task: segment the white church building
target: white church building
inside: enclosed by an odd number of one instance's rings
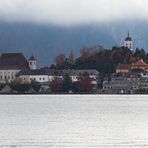
[[[29,70],[36,69],[36,60],[33,56],[28,60],[26,59],[22,53],[4,53],[0,54],[0,83],[9,83],[13,81],[16,77],[16,76],[20,71],[25,70]]]
[[[133,42],[131,37],[130,36],[129,31],[127,35],[127,36],[124,41],[124,47],[125,47],[131,50],[132,52],[133,48]]]

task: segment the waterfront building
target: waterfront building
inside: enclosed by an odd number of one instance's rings
[[[28,61],[22,53],[2,53],[0,56],[0,83],[9,83],[15,80],[18,73],[22,71],[28,71],[34,69],[32,70],[36,69],[36,65],[37,65],[36,59],[32,56]]]
[[[0,83],[8,83],[12,81],[16,78],[16,74],[20,72],[22,70],[30,69],[29,68],[28,62],[22,53],[2,53],[0,56]]]
[[[117,74],[113,74],[110,81],[106,81],[106,79],[103,83],[103,88],[102,93],[111,94],[133,94],[137,92],[141,87],[141,76],[140,78],[138,74],[132,74],[134,73],[130,74],[118,73]]]
[[[67,75],[71,78],[72,82],[76,82],[79,81],[80,75],[86,73],[88,73],[89,76],[92,80],[92,84],[96,85],[96,87],[98,83],[99,73],[97,70],[88,70],[90,69],[84,70],[58,70],[42,69],[37,69],[35,70],[24,70],[19,72],[17,76],[23,79],[23,81],[25,81],[29,83],[31,83],[33,81],[41,83],[49,82],[49,83],[53,81],[56,78],[62,79],[63,81],[64,76]]]

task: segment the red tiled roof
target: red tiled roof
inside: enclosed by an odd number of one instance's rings
[[[137,62],[132,64],[132,65],[137,66],[148,66],[148,64],[146,64],[143,60],[142,58],[141,60],[137,61]]]
[[[28,61],[26,59],[22,53],[2,53],[0,57],[0,69],[29,69]]]
[[[127,64],[118,64],[117,69],[130,69],[131,65]]]

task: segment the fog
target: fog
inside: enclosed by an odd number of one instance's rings
[[[111,0],[4,0],[6,1],[0,0],[0,19],[1,21],[20,22],[27,22],[43,24],[66,25],[75,25],[91,23],[105,23],[118,21],[122,20],[126,21],[133,20],[148,20],[148,11],[147,7],[148,5],[148,1],[146,0]]]

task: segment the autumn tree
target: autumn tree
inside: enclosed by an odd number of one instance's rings
[[[61,79],[57,77],[55,77],[52,81],[50,85],[52,93],[53,92],[60,92],[62,89],[62,79]]]
[[[11,83],[16,84],[23,84],[24,82],[22,78],[18,77],[14,79]]]
[[[91,54],[89,49],[84,47],[85,48],[81,49],[80,53],[81,53],[80,57],[81,61],[85,61],[89,58]]]
[[[56,56],[55,61],[56,62],[56,66],[59,66],[57,67],[62,66],[65,64],[66,60],[66,58],[64,54],[58,54],[60,55]]]
[[[72,49],[69,55],[69,62],[70,64],[74,64],[75,60],[75,58],[74,51]]]
[[[79,80],[80,81],[75,82],[75,87],[76,87],[78,91],[83,92],[89,92],[87,93],[92,92],[93,89],[92,78],[91,79],[89,75],[86,71],[86,73],[81,74]]]

